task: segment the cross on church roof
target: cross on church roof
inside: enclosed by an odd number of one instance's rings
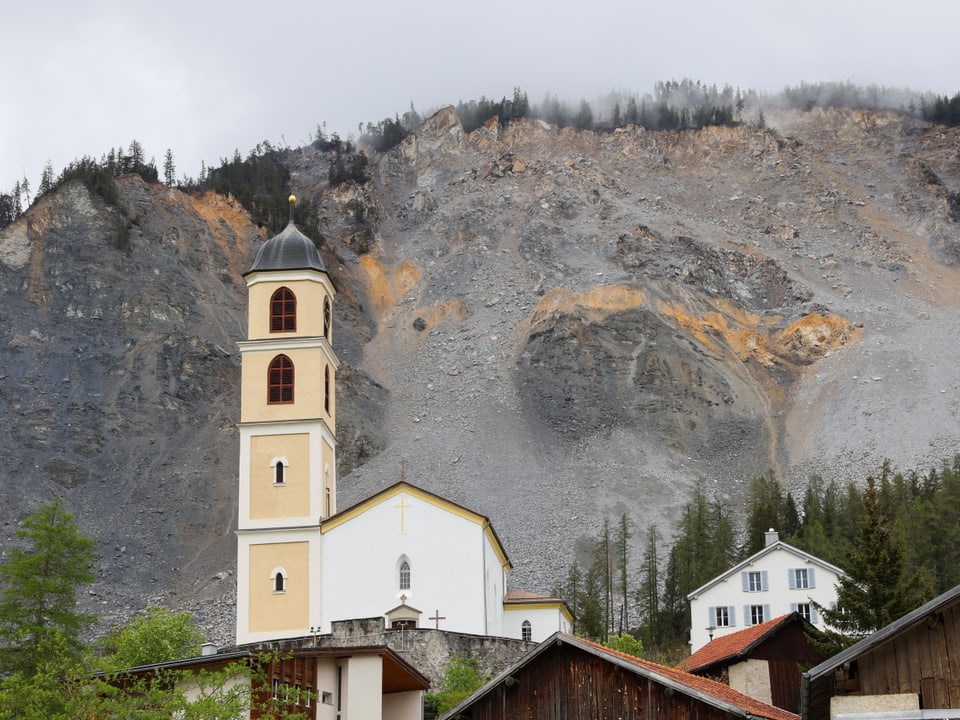
[[[439,621],[447,619],[445,616],[439,616],[439,610],[437,609],[434,616],[428,618],[428,620],[432,620],[435,621],[435,629],[439,630]]]

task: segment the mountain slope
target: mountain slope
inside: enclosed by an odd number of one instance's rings
[[[835,111],[768,116],[773,131],[744,126],[684,132],[578,132],[528,120],[464,133],[451,109],[437,113],[399,147],[371,161],[373,180],[363,187],[327,185],[331,155],[306,147],[284,153],[297,192],[320,202],[325,259],[338,287],[334,343],[344,365],[338,377],[341,508],[397,480],[400,476],[491,517],[512,558],[514,584],[545,592],[563,572],[580,537],[595,535],[602,519],[628,512],[638,528],[655,522],[667,538],[688,491],[699,478],[735,513],[747,479],[772,469],[793,488],[817,471],[828,478],[860,480],[886,457],[902,467],[920,467],[953,455],[958,446],[958,230],[948,197],[960,187],[960,134],[891,115]],[[264,234],[228,199],[145,185],[134,177],[121,180],[121,204],[138,217],[126,250],[115,247],[117,213],[77,183],[61,187],[0,233],[0,361],[0,452],[5,472],[0,537],[9,543],[17,519],[53,490],[65,494],[100,543],[102,580],[93,598],[110,617],[172,590],[184,606],[208,603],[213,634],[229,637],[232,580],[239,366],[235,342],[244,336],[245,290],[240,276]],[[364,226],[372,228],[367,253],[356,255]]]

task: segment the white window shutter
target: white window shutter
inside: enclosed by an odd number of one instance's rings
[[[729,622],[731,626],[736,626],[735,617],[735,606],[729,606],[727,610],[728,610],[728,616]]]
[[[791,612],[797,612],[798,608],[798,604],[796,603],[791,603],[790,606]]]
[[[716,625],[716,607],[711,605],[708,609],[708,627]]]
[[[768,575],[768,571],[761,571],[761,588],[764,592],[769,590]]]
[[[770,606],[766,604],[763,607],[763,617],[764,623],[772,619],[770,611]]]
[[[743,608],[744,626],[751,626],[751,605],[744,605]]]
[[[796,574],[795,569],[791,568],[792,569],[788,569],[788,577],[789,589],[796,589]]]
[[[748,592],[750,588],[749,587],[749,574],[746,570],[741,573],[742,583],[742,589],[744,592]]]
[[[808,587],[811,589],[815,588],[815,575],[813,567],[809,567],[807,572],[808,576]]]
[[[811,603],[811,614],[810,621],[815,624],[819,622],[818,612],[815,604]]]

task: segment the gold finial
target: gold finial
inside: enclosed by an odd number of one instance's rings
[[[288,199],[288,200],[291,205],[295,205],[297,201],[297,199],[295,195],[291,194]]]

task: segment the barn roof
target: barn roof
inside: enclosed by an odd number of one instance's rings
[[[799,716],[742,694],[724,684],[616,651],[585,639],[558,632],[532,650],[513,666],[489,682],[468,698],[449,711],[443,718],[454,718],[468,708],[471,704],[493,692],[517,672],[557,647],[566,645],[600,658],[634,674],[730,713],[734,717],[748,718],[753,716],[770,720],[799,720]]]

